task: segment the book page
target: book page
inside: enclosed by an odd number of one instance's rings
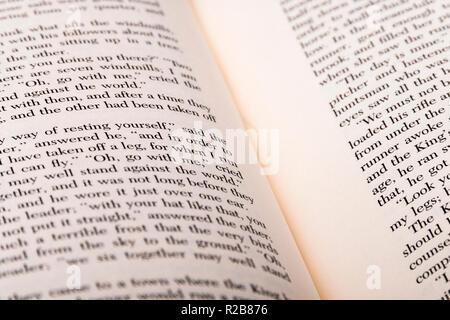
[[[236,160],[237,153],[254,154],[245,145],[238,149],[230,145],[226,132],[244,131],[231,97],[187,1],[1,1],[0,3],[0,278],[0,299],[268,299],[317,298],[317,293],[267,181],[257,162]]]
[[[210,1],[194,0],[194,5],[247,125],[251,127],[280,128],[280,173],[269,178],[322,297],[327,298],[412,298],[449,299],[449,166],[449,35],[450,7],[443,1],[317,1],[300,0],[260,1]]]

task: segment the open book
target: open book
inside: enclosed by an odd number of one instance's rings
[[[410,1],[288,0],[126,0],[106,1],[62,0],[24,1],[0,1],[0,299],[230,299],[403,298],[450,299],[450,211],[449,128],[450,80],[449,58],[450,4],[439,0]]]

